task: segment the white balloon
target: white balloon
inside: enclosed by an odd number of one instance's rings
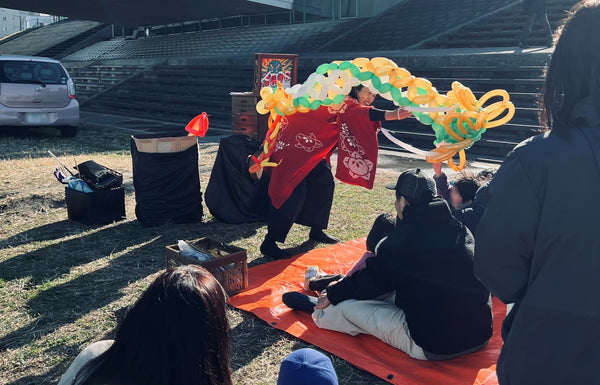
[[[343,94],[343,89],[338,86],[334,84],[329,88],[329,92],[333,94],[335,96],[342,94]]]
[[[388,100],[392,100],[391,92],[387,92],[385,93],[380,93],[380,95],[384,98]]]

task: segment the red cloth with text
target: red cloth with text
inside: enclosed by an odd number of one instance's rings
[[[343,182],[372,189],[376,170],[378,150],[377,133],[381,123],[369,120],[369,106],[360,105],[354,98],[347,97],[339,109],[324,106],[306,113],[298,113],[282,118],[275,149],[270,161],[280,164],[270,169],[269,194],[274,208],[280,208],[289,197],[294,189],[314,168],[323,159],[329,160],[331,153],[338,147],[338,156],[336,178]]]

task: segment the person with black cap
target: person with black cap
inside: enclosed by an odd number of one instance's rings
[[[283,299],[285,304],[295,309],[312,312],[312,317],[318,327],[355,335],[363,333],[372,335],[417,359],[426,360],[444,360],[479,350],[487,344],[492,334],[492,318],[490,294],[473,275],[472,268],[474,241],[471,232],[453,217],[446,201],[436,196],[435,181],[417,168],[402,173],[395,184],[386,187],[395,190],[397,218],[394,230],[378,247],[375,257],[367,259],[365,268],[328,286],[318,299],[298,293],[285,293]]]

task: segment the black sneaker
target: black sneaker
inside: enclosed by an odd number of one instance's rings
[[[261,245],[260,248],[261,253],[265,256],[276,259],[286,259],[292,256],[288,251],[282,249],[273,241],[265,239]]]
[[[294,310],[297,310],[309,313],[313,312],[318,300],[316,297],[308,296],[304,294],[297,292],[287,292],[282,295],[282,300],[285,305]]]
[[[340,240],[325,233],[323,230],[319,229],[311,229],[310,233],[309,234],[309,238],[314,241],[321,243],[332,244],[336,244],[340,242]]]
[[[321,291],[326,290],[330,283],[337,281],[345,277],[345,275],[340,274],[336,275],[329,275],[309,280],[308,285],[308,289],[314,291]]]

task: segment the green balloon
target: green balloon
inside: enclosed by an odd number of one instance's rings
[[[357,77],[359,76],[361,72],[357,65],[351,64],[350,70],[351,74],[353,77]]]
[[[423,124],[427,125],[431,125],[434,121],[430,116],[424,113],[419,117],[419,121]]]
[[[390,92],[393,87],[389,82],[387,82],[378,87],[378,90],[380,94],[381,94],[385,93]]]
[[[310,108],[311,107],[311,103],[309,101],[306,97],[299,97],[298,100],[300,105],[306,108]]]
[[[343,102],[345,96],[341,94],[340,95],[336,95],[333,100],[334,105],[335,104],[339,104]]]
[[[343,61],[343,62],[339,64],[339,69],[342,70],[346,70],[350,68],[353,64],[349,61]]]
[[[329,65],[328,63],[324,63],[326,64],[322,64],[317,68],[316,73],[319,74],[324,74],[328,71]]]
[[[435,133],[437,139],[441,141],[441,139],[444,135],[446,133],[445,130],[444,126],[438,123],[433,122],[431,126]]]
[[[319,108],[321,106],[321,102],[320,100],[316,100],[311,103],[310,104],[310,108],[311,110],[315,110]]]
[[[393,100],[394,100],[400,104],[402,106],[406,106],[406,104],[404,104],[401,102],[402,96],[400,90],[396,88],[392,88],[390,91]]]
[[[417,95],[423,95],[427,94],[427,90],[425,89],[423,89],[419,87],[417,87]]]
[[[412,102],[406,97],[400,97],[398,100],[399,104],[403,106],[407,106],[412,105]]]
[[[327,98],[321,103],[324,105],[330,105],[332,104],[332,100],[331,98]]]
[[[374,75],[373,75],[371,79],[372,85],[373,83],[374,88],[379,89],[379,88],[382,84],[382,83],[379,77]]]
[[[360,72],[359,76],[358,74],[358,79],[362,81],[365,81],[370,79],[375,76],[374,75],[372,72],[368,71],[363,71],[365,72]]]
[[[337,63],[333,63],[333,62],[329,64],[328,68],[332,71],[338,69],[338,67],[339,67]]]

